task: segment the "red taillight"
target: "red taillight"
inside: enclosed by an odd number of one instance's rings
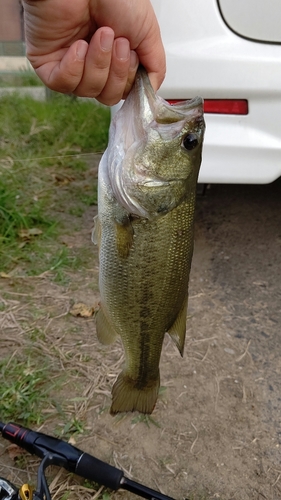
[[[224,99],[206,99],[204,102],[204,112],[207,113],[232,114],[235,115],[248,115],[248,100]]]
[[[248,101],[243,99],[204,99],[204,113],[222,114],[243,115],[248,115]],[[178,100],[174,99],[169,99],[167,100],[171,105],[179,103],[183,101],[183,99]]]

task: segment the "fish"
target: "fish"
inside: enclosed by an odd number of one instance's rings
[[[93,240],[99,246],[99,276],[100,306],[96,316],[96,330],[99,341],[108,346],[120,335],[125,353],[125,365],[112,388],[111,414],[136,411],[151,415],[157,401],[160,384],[159,364],[164,337],[167,332],[183,356],[186,329],[189,276],[193,250],[196,185],[201,162],[204,131],[203,100],[199,97],[173,105],[169,103],[155,93],[145,70],[139,67],[133,87],[123,105],[110,124],[108,146],[100,162],[98,176],[98,214],[95,219]]]

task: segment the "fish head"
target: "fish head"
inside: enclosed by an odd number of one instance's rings
[[[202,147],[205,126],[203,115],[203,100],[199,97],[173,105],[156,95],[145,70],[140,68],[137,73],[134,85],[123,106],[115,116],[111,126],[108,153],[108,175],[113,193],[118,202],[131,214],[140,217],[151,218],[162,215],[176,207],[190,192],[194,192],[201,162]]]

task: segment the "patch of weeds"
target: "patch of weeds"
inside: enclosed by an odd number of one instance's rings
[[[42,340],[44,341],[46,337],[45,338],[45,334],[42,329],[38,328],[39,327],[35,327],[31,329],[28,334],[30,340],[34,342],[38,340]]]
[[[163,401],[164,404],[167,400],[167,387],[165,386],[160,386],[159,390],[158,395],[159,400]]]
[[[75,206],[70,208],[69,210],[69,214],[74,216],[77,217],[82,217],[82,216],[85,212],[85,206],[81,205],[77,205]]]
[[[70,271],[78,270],[82,265],[82,260],[79,254],[77,255],[70,249],[63,247],[59,252],[59,253],[50,258],[50,262],[48,266],[48,270],[55,273],[53,280],[57,283],[63,285],[68,284],[70,279],[67,275],[65,271],[69,270]]]
[[[26,251],[26,247],[28,247],[27,255],[37,246],[38,240],[44,240],[52,238],[56,235],[56,222],[46,215],[41,206],[30,201],[28,196],[24,203],[20,204],[19,199],[21,191],[19,186],[17,191],[13,186],[13,181],[4,183],[0,176],[0,252],[1,270],[9,271],[13,265],[17,263],[19,259],[24,258]]]
[[[0,361],[1,382],[0,387],[1,415],[1,420],[6,421],[19,421],[25,425],[34,424],[39,424],[44,420],[42,410],[49,406],[49,392],[50,388],[49,379],[50,374],[47,364],[43,364],[33,360],[29,356],[25,359],[14,356]]]
[[[100,406],[98,410],[97,409],[98,415],[102,415],[104,413],[109,411],[109,406],[107,405],[105,406]],[[121,420],[123,417],[124,416],[120,417],[118,414],[116,418],[116,422],[118,422],[118,417]]]
[[[26,245],[26,247],[14,252],[17,256],[17,261],[18,265],[22,261],[28,264],[26,267],[26,276],[37,276],[46,273],[51,273],[52,277],[52,280],[59,284],[66,285],[69,283],[69,277],[66,272],[81,269],[82,264],[82,260],[79,254],[76,255],[75,251],[66,247],[62,247],[57,243],[50,241],[46,241],[44,246],[43,242],[35,241],[31,244]]]
[[[110,500],[111,496],[109,491],[106,491],[102,492],[102,493],[100,497],[101,500]]]
[[[62,500],[68,500],[68,499],[70,496],[71,492],[69,491],[65,491],[62,496],[61,499]]]
[[[92,356],[88,355],[82,355],[81,360],[83,361],[81,362],[87,363],[91,362],[93,360]]]
[[[86,172],[88,169],[88,165],[83,160],[74,158],[70,158],[68,161],[68,167],[72,170],[78,172]]]
[[[25,202],[18,202],[21,190],[16,191],[9,183],[4,184],[0,179],[0,225],[1,243],[3,244],[15,241],[18,238],[22,238],[26,240],[30,239],[34,236],[41,234],[40,231],[36,232],[31,230],[35,228],[42,231],[42,235],[45,229],[54,229],[55,223],[46,216],[40,206],[31,202],[27,198]],[[26,229],[26,233],[20,233]]]
[[[160,424],[153,418],[149,415],[144,414],[140,414],[138,415],[132,419],[131,423],[134,424],[143,423],[148,427],[150,427],[151,424],[159,428],[161,428]]]
[[[85,193],[81,195],[80,200],[87,206],[97,205],[97,192],[95,191],[89,194]]]
[[[73,326],[69,328],[69,333],[71,334],[75,334],[80,332],[80,327],[76,326]],[[74,304],[74,300],[71,304],[72,305]]]
[[[97,280],[94,281],[88,285],[89,290],[91,290],[95,292],[98,292],[99,290],[99,286],[97,282],[95,281]]]
[[[35,72],[35,71],[27,69],[23,69],[17,73],[12,73],[2,74],[0,80],[0,87],[16,87],[37,86],[43,86],[43,84]]]
[[[106,488],[97,483],[87,480],[82,481],[82,486],[96,493],[94,498],[97,498],[97,500],[110,500],[112,497],[112,490]],[[96,496],[99,490],[100,491],[100,495]]]
[[[23,69],[18,76],[19,77],[19,81],[17,83],[18,86],[43,86],[42,82],[35,72],[36,71],[26,69],[26,70]]]
[[[67,152],[72,155],[73,149],[82,153],[98,151],[103,151],[107,142],[109,119],[109,111],[103,107],[97,106],[91,102],[72,101],[68,96],[58,95],[53,100],[44,102],[36,101],[28,97],[21,97],[14,95],[1,97],[0,118],[0,131],[2,146],[1,156],[12,155],[12,160],[35,158],[35,154],[39,158],[45,157],[46,164],[52,164],[51,157],[57,156],[62,157],[71,164],[74,160],[72,156],[67,159]]]
[[[68,439],[75,434],[83,434],[84,432],[84,423],[74,417],[74,418],[66,422],[63,428],[57,433],[55,434],[61,438]]]
[[[86,479],[82,482],[82,485],[86,488],[91,489],[95,489],[100,486],[98,485],[96,485],[98,484],[94,482]]]
[[[59,285],[64,286],[68,286],[70,282],[70,278],[63,269],[58,269],[53,279],[54,282]]]
[[[210,495],[206,492],[202,492],[198,491],[200,492],[194,492],[190,493],[186,500],[211,500],[215,497],[210,497]],[[217,499],[220,500],[220,499],[221,498],[216,496]]]
[[[10,96],[1,97],[0,116],[0,253],[1,271],[8,273],[15,267],[26,268],[26,274],[38,275],[49,267],[56,266],[56,280],[61,283],[67,283],[67,277],[58,270],[72,265],[50,263],[49,253],[57,257],[57,236],[65,230],[63,225],[64,213],[82,216],[88,206],[98,203],[94,179],[88,182],[86,172],[89,168],[89,156],[82,157],[85,153],[95,155],[97,151],[103,151],[106,147],[110,115],[108,110],[89,101],[73,100],[66,96],[58,95],[49,101],[43,102],[35,101],[28,97]]]
[[[167,391],[167,387],[165,386],[160,386],[158,394],[159,397],[163,397],[165,396]]]
[[[14,460],[16,467],[22,470],[26,470],[26,469],[28,465],[28,459],[27,455],[23,454],[19,454]]]
[[[48,269],[51,271],[57,271],[59,268],[64,267],[75,268],[77,259],[75,255],[71,255],[69,249],[67,248],[62,248],[59,252],[59,253],[51,257],[50,261],[48,264]]]

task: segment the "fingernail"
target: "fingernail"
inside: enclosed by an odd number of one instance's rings
[[[135,51],[131,50],[130,53],[130,70],[134,70],[138,65],[139,64],[139,60],[137,55]]]
[[[102,32],[100,36],[100,43],[102,50],[107,51],[111,51],[113,44],[114,39],[114,35],[113,32],[103,31]]]
[[[130,54],[130,49],[128,40],[124,38],[120,38],[116,40],[115,48],[116,56],[119,60],[126,60],[129,58]]]
[[[77,43],[76,50],[76,55],[77,59],[78,59],[83,61],[84,60],[88,49],[88,45],[86,41],[82,40],[81,40]]]

